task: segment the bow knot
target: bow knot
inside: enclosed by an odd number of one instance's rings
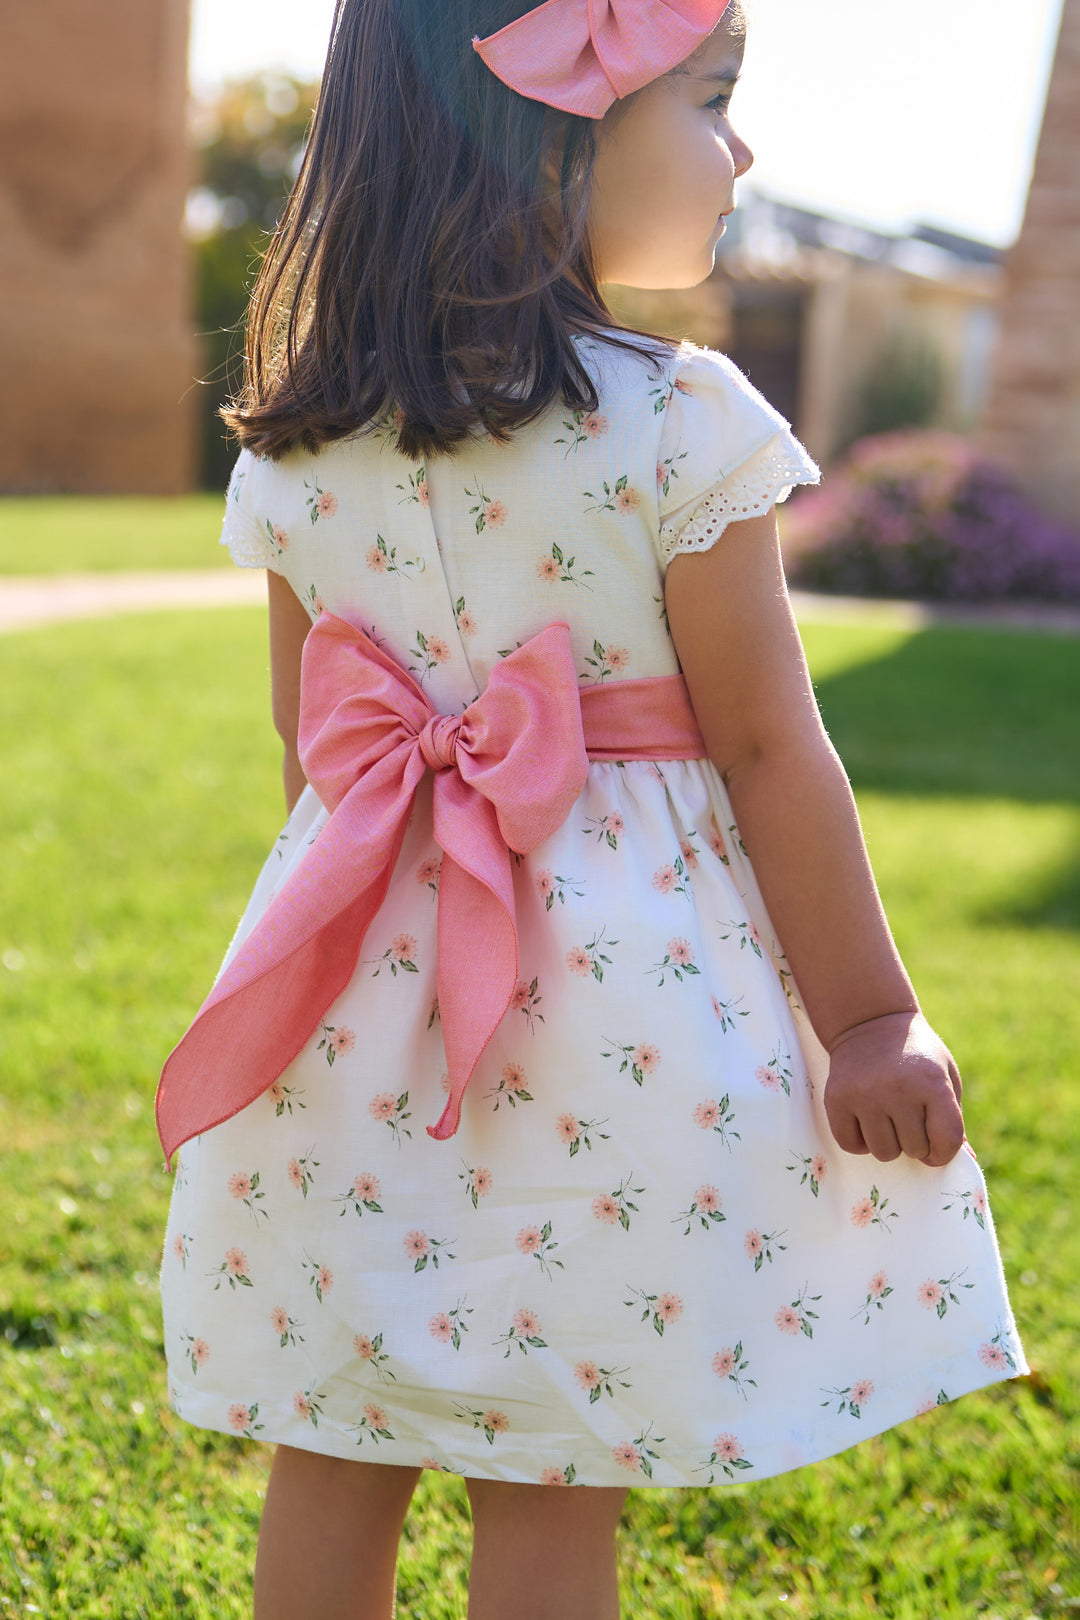
[[[452,715],[433,715],[424,726],[418,737],[420,749],[425,763],[431,771],[436,772],[452,767],[456,762],[457,746],[462,724],[461,717]]]

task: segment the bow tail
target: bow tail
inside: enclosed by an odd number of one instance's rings
[[[156,1118],[167,1164],[185,1141],[229,1119],[258,1098],[304,1048],[326,1010],[348,985],[368,929],[386,895],[405,832],[412,796],[424,766],[418,757],[397,771],[397,783],[383,782],[383,798],[374,815],[355,789],[341,802],[301,862],[223,972],[199,1013],[164,1065],[157,1092]],[[320,916],[315,901],[327,892],[338,896],[338,909],[328,918]]]
[[[509,1007],[518,977],[518,943],[509,852],[499,833],[495,811],[488,802],[473,794],[468,827],[458,822],[447,801],[456,798],[451,782],[436,778],[435,834],[444,851],[439,895],[437,987],[449,1079],[449,1098],[439,1121],[426,1129],[435,1140],[445,1140],[457,1132],[463,1095],[477,1063]]]

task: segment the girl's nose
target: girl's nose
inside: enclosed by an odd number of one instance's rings
[[[749,170],[754,161],[754,154],[746,142],[736,135],[731,144],[731,151],[735,164],[735,175],[738,179]]]

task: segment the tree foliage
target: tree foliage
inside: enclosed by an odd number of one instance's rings
[[[221,490],[237,453],[215,411],[241,383],[246,309],[254,278],[292,186],[302,156],[318,86],[282,73],[265,73],[227,84],[212,98],[192,101],[188,133],[194,154],[194,187],[188,201],[187,232],[193,248],[196,327],[202,346],[200,413],[203,487]]]

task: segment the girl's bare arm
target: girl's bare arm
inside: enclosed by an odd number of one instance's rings
[[[712,550],[675,556],[667,570],[666,603],[671,631],[710,758],[721,771],[767,907],[815,1031],[833,1058],[825,1104],[840,1146],[888,1160],[902,1151],[931,1163],[947,1163],[963,1141],[958,1072],[952,1058],[922,1017],[916,995],[892,938],[875,883],[848,778],[821,720],[786,588],[775,513],[730,525]]]
[[[284,745],[283,776],[287,809],[290,814],[306,784],[297,749],[300,702],[300,673],[302,647],[313,622],[285,578],[268,569],[269,627],[273,723]]]

